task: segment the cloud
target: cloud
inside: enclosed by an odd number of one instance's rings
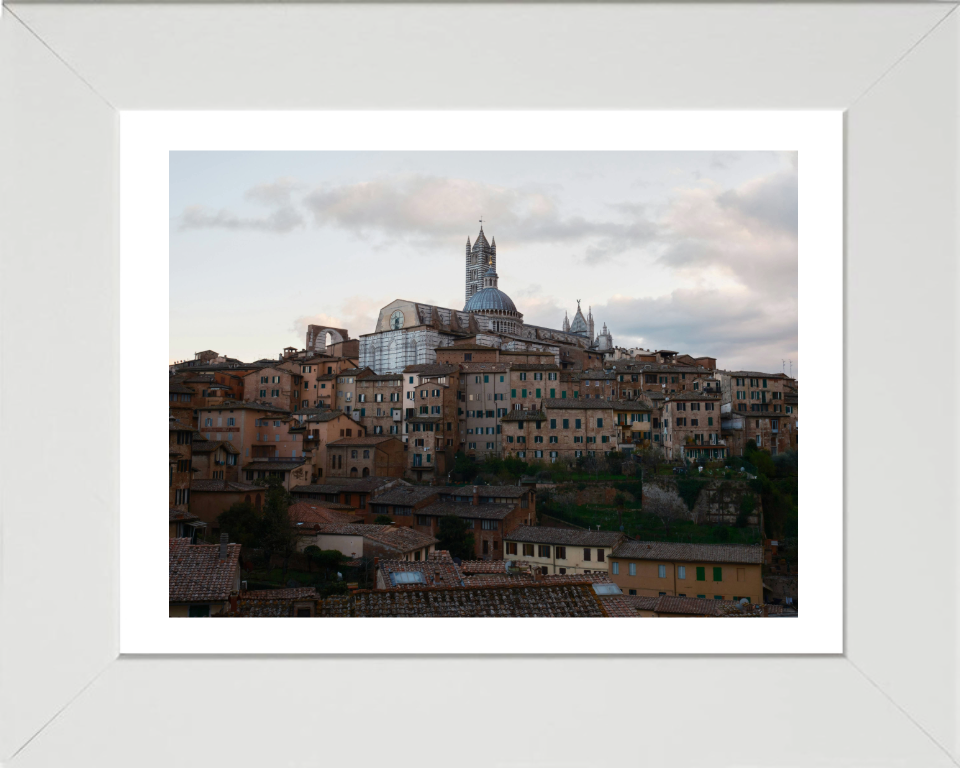
[[[601,200],[590,217],[566,207],[557,188],[542,183],[510,187],[468,179],[419,174],[389,176],[358,183],[310,186],[287,177],[254,186],[245,193],[246,203],[266,210],[255,216],[197,206],[187,207],[180,216],[181,229],[215,228],[283,233],[308,225],[334,228],[370,241],[370,250],[390,249],[396,242],[447,249],[463,240],[465,223],[482,217],[496,222],[496,232],[508,233],[511,247],[526,244],[558,246],[577,263],[594,268],[637,256],[673,273],[677,287],[664,295],[640,297],[613,296],[604,304],[592,303],[598,329],[605,321],[619,346],[643,345],[717,357],[723,366],[778,371],[781,357],[792,357],[797,364],[798,161],[796,152],[778,153],[779,168],[729,189],[710,178],[710,170],[738,165],[738,153],[705,154],[704,167],[695,184],[687,172],[672,175],[670,195],[655,204],[626,200]],[[311,322],[347,328],[353,337],[372,330],[380,308],[397,296],[353,297],[314,315],[297,317],[293,328],[302,335]],[[528,323],[558,328],[566,308],[536,284],[513,294]],[[428,303],[428,296],[412,297]]]
[[[292,331],[305,339],[308,325],[315,324],[347,329],[352,339],[370,332],[374,329],[381,308],[396,297],[372,297],[355,295],[344,299],[328,312],[322,312],[311,315],[297,317],[293,322]]]
[[[244,197],[253,203],[273,210],[263,216],[241,216],[224,209],[213,210],[201,205],[187,206],[179,218],[180,230],[215,228],[231,230],[255,230],[279,233],[287,233],[304,225],[306,219],[293,200],[294,194],[305,189],[304,184],[288,178],[281,178],[274,182],[255,185],[245,193]]]
[[[598,325],[605,322],[614,334],[615,345],[627,347],[639,346],[674,350],[691,354],[717,357],[723,367],[760,369],[773,372],[781,370],[781,360],[789,355],[797,363],[797,306],[795,301],[783,301],[775,297],[758,297],[746,289],[686,288],[675,290],[665,296],[640,298],[614,297],[605,304],[592,307]]]

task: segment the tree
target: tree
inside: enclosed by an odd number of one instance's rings
[[[623,528],[623,508],[626,503],[626,497],[622,492],[617,492],[614,498],[614,503],[617,509],[618,514],[619,526],[622,531]]]
[[[394,522],[390,516],[383,514],[379,514],[381,515],[377,515],[374,521],[375,524],[385,525],[389,525]]]
[[[456,452],[454,459],[454,464],[452,472],[456,479],[462,482],[468,482],[474,478],[480,470],[478,463],[462,452]]]
[[[281,478],[271,477],[257,482],[267,488],[262,516],[260,542],[267,557],[275,553],[284,557],[282,574],[285,579],[289,556],[295,550],[296,536],[289,519],[288,510],[293,500],[291,496],[283,486]]]
[[[664,527],[665,531],[669,534],[670,525],[677,520],[687,519],[689,513],[686,505],[677,493],[671,490],[667,490],[657,485],[647,484],[643,490],[642,508],[645,513],[651,514],[659,518]]]
[[[659,445],[647,443],[640,451],[640,459],[642,464],[652,469],[655,477],[658,473],[659,467],[664,460],[663,452]]]
[[[465,520],[455,515],[445,515],[440,517],[437,536],[438,540],[438,548],[449,551],[452,557],[457,557],[468,560],[474,559],[474,536],[468,532]]]
[[[324,571],[325,579],[329,574],[329,570],[338,566],[347,559],[347,556],[338,550],[324,550],[314,545],[305,548],[304,552],[311,560],[316,565]]]
[[[261,519],[255,507],[250,502],[236,502],[217,517],[217,524],[221,531],[227,533],[232,541],[238,543],[247,548],[256,548],[260,547]]]

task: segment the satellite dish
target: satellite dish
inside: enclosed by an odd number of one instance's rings
[[[739,602],[740,605],[743,606],[749,604],[749,600],[746,598],[741,598]]]

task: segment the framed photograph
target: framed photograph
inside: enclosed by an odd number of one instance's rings
[[[141,112],[121,118],[121,295],[138,298],[122,305],[121,392],[135,390],[166,342],[172,351],[202,335],[199,318],[225,314],[211,328],[248,347],[233,354],[170,352],[169,397],[159,393],[154,417],[157,459],[122,474],[121,501],[168,479],[161,449],[169,443],[169,503],[181,526],[174,539],[157,535],[151,552],[133,545],[164,525],[121,512],[121,652],[374,652],[368,622],[267,622],[283,616],[356,617],[407,625],[393,652],[440,652],[456,642],[469,653],[840,652],[842,595],[829,587],[842,578],[841,443],[819,444],[828,410],[812,400],[814,451],[833,467],[818,479],[838,500],[808,514],[817,531],[812,558],[826,564],[803,583],[812,612],[797,616],[797,469],[797,295],[819,296],[817,318],[802,334],[817,352],[804,379],[826,393],[841,366],[842,204],[842,117],[840,113],[280,113],[160,114]],[[791,622],[713,622],[693,639],[683,623],[663,622],[639,635],[624,621],[605,631],[604,649],[590,647],[591,625],[572,618],[757,615]],[[450,223],[485,204],[488,211],[465,255]],[[267,264],[293,276],[271,296],[259,281],[231,278]],[[597,306],[550,309],[561,291],[582,291],[594,280]],[[170,273],[170,336],[158,335],[163,292],[150,292]],[[171,623],[169,617],[217,614],[263,621]],[[125,418],[122,402],[123,444],[143,443],[140,418]],[[510,642],[497,642],[500,625],[468,620],[487,616],[516,619]],[[498,215],[517,233],[516,256],[492,227]],[[252,350],[259,333],[287,348],[269,357]],[[271,338],[269,316],[301,303]],[[335,569],[314,565],[311,556],[339,553]],[[642,285],[634,291],[612,275],[635,272]],[[316,291],[336,296],[312,314]],[[257,172],[269,174],[242,191],[236,185]],[[245,310],[217,309],[217,294]],[[283,530],[268,532],[274,504]],[[652,332],[671,342],[641,347]],[[463,300],[409,300],[461,293]],[[660,280],[662,299],[646,293]],[[283,134],[282,145],[257,140]]]
[[[681,765],[954,765],[960,755],[956,701],[956,529],[951,450],[919,450],[918,473],[903,437],[938,446],[943,421],[921,419],[903,432],[886,426],[904,391],[895,361],[936,361],[949,379],[954,351],[957,170],[957,20],[954,4],[718,6],[432,5],[46,5],[6,5],[0,21],[3,188],[3,477],[0,759],[15,764],[178,764],[217,762],[315,764],[318,748],[235,734],[239,722],[273,734],[297,711],[325,723],[324,757],[419,763],[456,749],[462,711],[446,706],[434,713],[430,754],[399,754],[391,746],[411,725],[361,714],[374,696],[440,685],[488,711],[519,692],[541,740],[511,732],[463,761],[517,765],[588,765],[636,759],[637,744],[573,737],[564,709],[582,728],[669,733],[640,746],[651,762]],[[804,348],[805,462],[799,473],[797,420],[800,342]],[[274,513],[282,497],[282,537],[243,527]],[[790,618],[782,621],[605,621],[666,617]],[[160,483],[167,479],[170,517],[163,536]],[[184,728],[184,694],[204,726]],[[803,611],[799,611],[799,539],[804,540]],[[162,423],[168,422],[169,461],[160,458]],[[927,574],[924,586],[888,573]],[[793,469],[797,487],[776,486]]]

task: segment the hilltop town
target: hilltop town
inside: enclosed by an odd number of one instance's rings
[[[398,298],[381,309],[373,331],[352,338],[349,329],[309,325],[302,347],[248,363],[208,349],[170,365],[170,616],[405,616],[764,617],[797,615],[796,497],[798,381],[784,372],[724,370],[715,358],[669,350],[617,347],[605,323],[597,333],[592,312],[577,308],[554,328],[530,325],[498,283],[496,243],[482,231],[465,249],[465,305],[456,310]]]

